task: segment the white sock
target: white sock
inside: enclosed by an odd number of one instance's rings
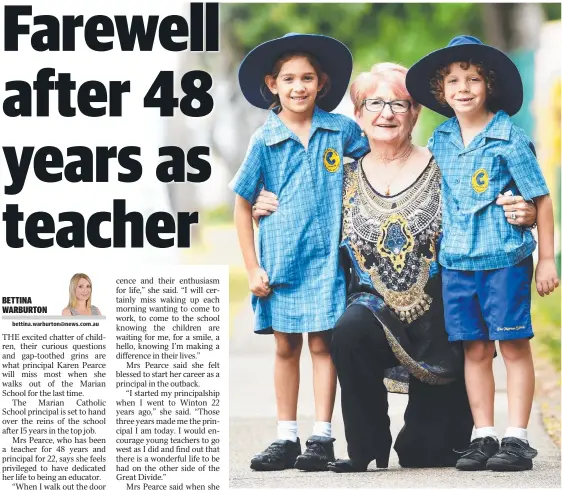
[[[298,430],[297,421],[278,421],[277,428],[277,438],[281,440],[289,440],[293,442],[297,441],[298,434]]]
[[[331,424],[330,422],[317,421],[314,423],[312,435],[326,437],[332,437]]]
[[[528,433],[527,429],[515,427],[508,427],[506,430],[504,437],[515,437],[523,440],[528,443]]]
[[[490,427],[474,428],[473,431],[471,440],[473,440],[478,438],[491,437],[495,438],[497,440],[498,438],[495,429],[496,428],[492,426]]]

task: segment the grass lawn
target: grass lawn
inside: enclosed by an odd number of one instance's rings
[[[551,362],[556,369],[560,372],[561,353],[561,288],[557,288],[554,293],[547,296],[541,297],[537,294],[534,282],[533,283],[532,313],[533,329],[535,333],[535,337],[532,342],[538,355],[547,359]]]
[[[230,299],[229,303],[230,309],[230,322],[231,330],[235,318],[238,314],[245,303],[250,301],[249,296],[250,293],[247,276],[245,268],[238,266],[231,266],[230,269],[229,281],[230,289]]]

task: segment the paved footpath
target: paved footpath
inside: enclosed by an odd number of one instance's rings
[[[274,344],[272,336],[259,336],[252,333],[252,312],[248,304],[239,315],[233,325],[230,347],[230,486],[246,488],[348,487],[395,488],[429,487],[444,488],[510,487],[515,488],[561,488],[560,452],[547,435],[542,426],[537,405],[533,406],[529,429],[532,444],[540,453],[534,460],[535,470],[515,473],[475,472],[460,472],[452,468],[424,469],[404,469],[399,466],[396,453],[392,451],[388,469],[378,469],[373,465],[368,472],[356,474],[337,474],[330,472],[305,473],[295,469],[275,472],[255,472],[248,467],[252,455],[262,450],[275,439],[276,417],[275,399],[272,375]],[[302,445],[312,430],[314,410],[311,381],[311,364],[305,342],[301,362],[301,385],[298,414],[299,430]],[[507,420],[506,374],[501,359],[497,358],[494,366],[496,378],[496,423],[500,436],[505,431]],[[402,426],[403,414],[407,401],[406,395],[390,394],[389,399],[392,434],[394,438]],[[346,457],[346,447],[338,393],[333,421],[336,456]]]

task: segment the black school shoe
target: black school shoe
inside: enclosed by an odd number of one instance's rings
[[[262,452],[257,454],[252,458],[250,468],[259,471],[270,471],[283,470],[289,468],[293,468],[297,458],[301,453],[300,441],[298,437],[296,442],[285,440],[276,440],[267,448]]]
[[[503,437],[499,452],[489,459],[486,466],[487,470],[500,471],[518,471],[529,470],[533,468],[532,458],[537,456],[538,452],[525,441],[515,437]]]
[[[301,470],[308,471],[328,471],[328,463],[335,461],[333,442],[336,440],[334,438],[312,435],[306,442],[306,451],[297,457],[294,467]]]
[[[462,455],[456,464],[456,469],[463,471],[475,471],[484,470],[488,467],[486,465],[489,459],[499,451],[499,442],[494,437],[486,436],[488,437],[474,439],[470,444],[469,448],[463,451],[454,451],[462,454]]]

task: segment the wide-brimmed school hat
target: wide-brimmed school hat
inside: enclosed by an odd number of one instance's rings
[[[520,74],[516,66],[505,53],[491,46],[483,44],[479,39],[471,36],[461,35],[452,39],[446,47],[432,52],[415,63],[408,71],[406,78],[407,90],[415,101],[432,110],[447,117],[454,117],[454,112],[450,106],[442,106],[431,92],[430,81],[436,74],[439,68],[458,61],[471,61],[475,63],[481,63],[488,69],[494,70],[496,77],[496,91],[495,98],[497,108],[503,110],[511,116],[519,111],[523,102],[523,87]]]
[[[273,104],[274,96],[265,84],[264,80],[266,75],[270,74],[276,61],[283,55],[290,52],[299,52],[308,53],[318,60],[323,70],[328,76],[330,80],[330,89],[323,97],[317,97],[316,104],[324,110],[329,112],[336,108],[346,93],[352,71],[352,56],[350,51],[342,42],[327,36],[315,34],[308,34],[288,33],[282,37],[265,42],[259,45],[247,54],[240,66],[238,76],[241,89],[246,99],[253,105],[260,108],[267,109]]]

